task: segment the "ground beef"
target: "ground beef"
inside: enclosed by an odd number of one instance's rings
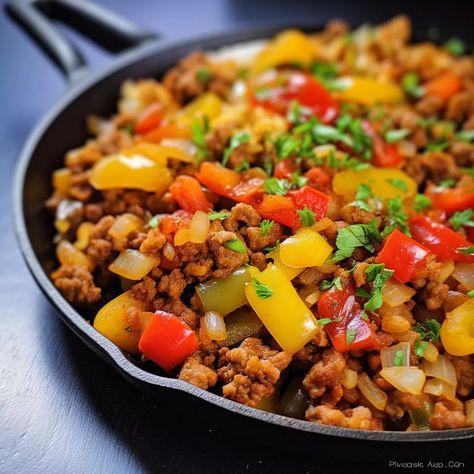
[[[367,224],[374,220],[378,216],[374,213],[368,212],[356,206],[347,205],[341,208],[340,213],[341,218],[349,224]]]
[[[235,130],[235,124],[223,124],[212,129],[206,136],[206,149],[212,159],[219,160],[223,157],[224,151],[228,144]]]
[[[252,165],[255,161],[256,156],[249,145],[250,144],[244,143],[233,150],[229,156],[228,162],[231,169],[241,166],[242,164],[246,162]]]
[[[474,146],[470,143],[465,142],[461,141],[453,141],[449,150],[453,156],[458,166],[466,167],[470,167],[474,166]]]
[[[155,309],[161,309],[164,311],[169,312],[174,314],[180,318],[193,329],[195,329],[197,325],[199,319],[199,315],[194,311],[183,303],[180,299],[172,299],[170,297],[162,307],[160,301],[160,308]]]
[[[140,247],[140,251],[145,254],[153,255],[153,256],[157,257],[161,255],[160,251],[161,251],[167,241],[166,236],[157,228],[156,228],[149,231],[146,237],[142,243]]]
[[[299,281],[304,285],[314,285],[318,286],[327,276],[327,274],[323,273],[315,267],[309,267],[304,270],[298,276]]]
[[[225,246],[225,243],[239,238],[235,232],[221,231],[213,234],[209,237],[208,242],[209,248],[214,256],[217,269],[213,273],[213,277],[218,278],[224,278],[228,276],[236,269],[248,261],[248,250],[244,253],[237,252],[229,249]],[[245,242],[239,239],[245,247]]]
[[[86,266],[80,265],[62,265],[50,275],[55,285],[68,301],[72,303],[93,303],[99,301],[101,297],[101,288],[95,286],[91,272]]]
[[[468,90],[459,92],[451,97],[448,101],[446,109],[445,114],[446,119],[455,121],[460,122],[473,113],[474,113],[474,91],[466,91]]]
[[[265,235],[262,235],[262,231],[260,227],[248,227],[241,230],[241,234],[245,237],[249,248],[254,252],[263,250],[266,248],[270,248],[275,246],[283,237],[282,227],[279,223],[274,222],[271,227]]]
[[[448,285],[443,283],[437,282],[429,282],[424,289],[422,293],[422,298],[424,301],[426,306],[428,310],[433,310],[441,308],[445,299],[447,298],[449,290],[450,289]]]
[[[256,338],[246,338],[237,349],[222,348],[219,352],[218,373],[219,380],[223,383],[223,396],[229,398],[240,403],[254,407],[265,397],[269,396],[273,393],[275,384],[280,377],[281,371],[287,367],[291,360],[291,356],[283,351],[273,350],[263,344],[261,340]]]
[[[359,406],[355,408],[342,411],[337,409],[333,409],[325,405],[318,406],[313,406],[308,409],[305,416],[307,420],[317,422],[323,424],[355,429],[376,430],[383,430],[382,422],[374,417],[371,412],[367,407]]]
[[[316,399],[324,396],[323,403],[334,405],[342,398],[342,391],[341,380],[346,366],[346,362],[343,355],[333,349],[323,351],[322,360],[314,364],[303,380],[303,385],[311,398]]]
[[[206,390],[210,387],[216,384],[218,379],[217,374],[213,369],[204,364],[202,356],[200,352],[196,352],[188,358],[181,369],[178,378],[187,382],[204,390]]]
[[[142,301],[151,303],[155,298],[157,291],[156,286],[156,281],[148,276],[144,276],[141,282],[135,284],[132,288],[133,295],[135,299]]]
[[[353,273],[354,278],[357,287],[361,287],[367,283],[367,276],[366,269],[369,267],[370,263],[364,262],[360,262],[355,265]]]
[[[456,165],[456,163],[452,155],[444,152],[431,152],[421,155],[421,162],[426,174],[427,178],[437,183],[441,180],[451,178],[455,178],[459,177],[459,171]]]
[[[91,239],[91,240],[86,250],[86,255],[94,261],[98,262],[107,260],[111,254],[112,250],[112,243],[106,239],[100,238],[95,239]]]
[[[433,414],[430,416],[429,421],[430,428],[434,430],[451,429],[462,428],[466,427],[466,417],[464,413],[455,406],[453,406],[447,401],[443,402],[439,402],[435,403]]]
[[[243,203],[239,203],[232,207],[231,212],[231,216],[223,221],[223,226],[226,230],[235,232],[237,230],[244,224],[248,227],[255,227],[260,225],[262,219],[256,210],[251,206],[247,204]],[[279,224],[275,223],[280,229],[281,227]]]
[[[437,96],[432,95],[428,95],[419,100],[415,105],[415,110],[421,115],[425,117],[435,116],[439,114],[443,108],[445,104],[444,100]]]
[[[461,396],[464,397],[469,397],[473,393],[474,385],[474,356],[465,356],[463,357],[451,357],[451,361],[453,362],[456,372],[458,383],[456,392]]]
[[[169,275],[163,275],[158,283],[157,290],[160,293],[164,293],[170,296],[171,298],[176,299],[180,298],[183,292],[187,285],[187,282],[181,270],[179,269],[173,269]]]

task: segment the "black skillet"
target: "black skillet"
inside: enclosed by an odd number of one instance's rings
[[[62,71],[72,86],[62,99],[32,131],[20,154],[14,180],[13,212],[17,237],[24,257],[33,276],[44,293],[57,310],[62,319],[84,342],[132,383],[148,393],[173,400],[173,403],[185,404],[202,413],[228,420],[241,430],[263,431],[267,437],[269,432],[278,438],[284,433],[289,433],[293,441],[304,442],[337,443],[346,439],[356,444],[360,440],[410,442],[427,441],[467,440],[474,437],[474,428],[433,432],[377,432],[343,429],[280,416],[244,406],[176,379],[156,375],[142,369],[97,331],[64,299],[51,282],[48,276],[55,264],[54,249],[52,242],[54,231],[50,217],[42,205],[51,192],[50,177],[53,170],[61,166],[65,151],[81,145],[86,139],[85,118],[90,113],[108,117],[115,110],[119,85],[128,78],[158,77],[193,49],[207,50],[244,41],[269,37],[281,28],[268,27],[176,42],[157,40],[157,35],[147,32],[113,13],[86,1],[64,0],[9,0],[6,5],[9,13],[43,49]],[[103,70],[93,73],[88,70],[82,56],[53,26],[49,19],[62,21],[90,37],[107,49],[115,52],[124,51],[113,63]]]

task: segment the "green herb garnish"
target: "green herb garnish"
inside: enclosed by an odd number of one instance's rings
[[[236,238],[225,242],[225,246],[230,250],[235,251],[235,252],[244,254],[247,250],[245,246],[240,239]]]
[[[424,209],[432,207],[432,203],[431,199],[427,196],[423,194],[417,194],[415,198],[414,207],[415,211],[418,212],[422,211]]]
[[[162,215],[158,215],[160,214],[154,216],[148,221],[147,225],[152,229],[157,228],[159,224],[162,217]]]
[[[274,221],[273,220],[265,219],[260,223],[261,235],[263,236],[267,235],[274,223]]]
[[[444,50],[445,49],[454,56],[461,56],[464,54],[465,50],[465,46],[464,42],[460,39],[456,37],[454,37],[450,39],[443,45]]]
[[[419,357],[423,357],[423,356],[428,345],[428,343],[424,341],[417,339],[414,344],[413,349],[414,354],[418,356]]]
[[[364,304],[364,309],[373,312],[380,308],[383,302],[382,294],[382,290],[386,281],[390,279],[394,272],[395,271],[386,269],[384,264],[371,264],[366,268],[365,273],[367,274],[367,278],[369,282],[373,282],[372,293],[369,300]]]
[[[264,180],[263,187],[264,192],[268,194],[275,195],[284,195],[291,189],[291,185],[288,181],[284,179],[272,178],[268,178]]]
[[[201,83],[206,83],[211,79],[212,75],[212,74],[208,68],[203,66],[197,70],[196,76]]]
[[[367,224],[353,224],[339,230],[336,240],[337,251],[335,252],[333,260],[335,262],[351,257],[355,249],[359,247],[363,247],[371,253],[375,252],[374,244],[375,244],[381,241],[381,235],[377,228],[378,222],[375,220]]]
[[[401,350],[397,350],[395,353],[393,362],[394,366],[403,366],[403,351]]]
[[[467,247],[461,247],[457,248],[457,252],[458,251],[466,255],[473,255],[474,253],[474,246],[469,246]]]
[[[300,221],[303,226],[308,227],[314,224],[316,219],[316,214],[311,210],[305,206],[304,209],[296,211]]]
[[[215,220],[223,220],[228,218],[232,216],[231,212],[217,211],[212,211],[208,213],[208,217],[210,221]]]
[[[419,333],[421,337],[421,340],[425,340],[429,342],[435,342],[439,340],[441,324],[437,320],[433,319],[428,319],[421,323],[417,322],[412,328],[414,331]]]
[[[449,221],[454,230],[460,230],[463,226],[469,227],[474,227],[474,220],[472,219],[474,212],[472,209],[467,209],[462,211],[458,211],[453,214]]]
[[[382,234],[383,238],[391,233],[398,227],[402,232],[411,237],[411,234],[408,225],[408,215],[403,208],[401,197],[397,196],[396,198],[391,199],[387,201],[387,207],[386,226]]]
[[[320,290],[325,291],[333,287],[337,288],[338,290],[342,291],[343,288],[341,278],[339,277],[335,277],[334,279],[330,280],[323,280],[320,285]]]
[[[465,294],[469,297],[467,298],[473,298],[474,296],[474,289],[469,291]]]
[[[252,284],[255,290],[256,295],[262,299],[266,299],[272,296],[273,295],[273,291],[266,285],[260,282],[260,281],[255,278],[252,279]]]
[[[192,142],[197,146],[198,150],[197,154],[199,159],[201,160],[206,157],[207,157],[208,153],[207,149],[207,145],[205,137],[209,130],[209,124],[207,116],[205,116],[204,120],[202,125],[197,122],[192,123],[191,128],[191,134]]]
[[[474,130],[464,130],[460,131],[455,134],[455,138],[458,140],[468,142],[474,142]]]
[[[400,179],[389,178],[385,180],[394,187],[403,191],[406,192],[409,190],[405,181]]]
[[[355,339],[357,335],[357,329],[352,328],[348,328],[346,332],[346,342],[347,344],[351,344]]]
[[[420,84],[420,80],[418,74],[414,72],[408,72],[402,77],[401,84],[404,91],[410,96],[417,98],[423,96],[424,92]]]
[[[390,130],[385,133],[385,140],[390,144],[394,143],[403,139],[410,135],[411,131],[407,129],[398,129],[394,130]]]
[[[250,137],[249,132],[240,132],[234,135],[233,135],[231,139],[228,147],[224,150],[224,154],[222,159],[222,163],[225,167],[233,151],[241,145],[249,141]]]
[[[333,322],[334,321],[330,318],[322,318],[318,320],[318,322],[320,326],[324,326],[328,324]]]
[[[293,172],[291,175],[292,181],[295,186],[299,188],[305,186],[307,183],[308,182],[308,178],[304,176],[302,176],[297,172]]]

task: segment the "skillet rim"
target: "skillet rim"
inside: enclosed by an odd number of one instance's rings
[[[13,220],[15,233],[23,257],[35,281],[63,321],[92,349],[111,365],[127,380],[143,389],[142,384],[146,384],[151,390],[172,389],[200,399],[225,410],[267,423],[294,430],[339,438],[377,441],[414,442],[438,442],[474,438],[474,428],[467,428],[451,430],[410,432],[357,430],[313,423],[308,421],[290,418],[249,407],[196,387],[178,379],[160,376],[146,371],[130,362],[120,349],[91,326],[84,317],[67,302],[52,283],[42,267],[34,251],[28,234],[23,203],[24,190],[26,183],[26,176],[38,144],[51,124],[76,100],[99,82],[107,79],[113,74],[133,67],[134,63],[158,55],[162,52],[182,48],[190,50],[194,48],[214,49],[243,42],[267,38],[279,30],[290,27],[279,22],[268,25],[246,25],[228,32],[210,34],[178,40],[158,40],[148,41],[140,46],[122,54],[106,66],[90,74],[87,78],[76,84],[54,105],[32,129],[19,153],[13,178],[12,201]],[[298,22],[296,28],[316,30],[315,24]]]

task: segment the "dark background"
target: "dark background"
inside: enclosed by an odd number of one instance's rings
[[[36,287],[25,266],[15,243],[10,214],[10,184],[17,153],[35,123],[64,92],[66,85],[59,73],[16,27],[8,19],[2,11],[0,15],[0,338],[0,472],[131,472],[142,471],[187,472],[326,472],[341,471],[344,465],[350,473],[374,465],[369,449],[359,458],[350,457],[335,443],[332,452],[320,452],[316,441],[313,449],[296,455],[285,450],[284,442],[259,442],[251,437],[235,438],[218,424],[219,412],[204,421],[191,412],[150,399],[131,386],[88,349],[59,321],[50,305]],[[316,26],[333,17],[341,17],[357,25],[369,19],[373,22],[382,21],[401,11],[410,13],[421,36],[431,26],[438,26],[443,39],[457,34],[474,43],[474,30],[471,25],[474,8],[463,9],[460,2],[382,1],[314,1],[228,0],[166,0],[96,0],[167,38],[185,38],[215,31],[226,31],[249,23],[280,22],[289,24],[312,20]],[[113,58],[77,35],[67,30],[68,35],[76,41],[94,69],[99,68]],[[417,462],[419,448],[413,445],[395,460]],[[376,467],[386,470],[392,456],[387,445],[384,462]],[[469,463],[468,453],[461,451],[451,459]],[[444,450],[442,446],[432,451],[432,460],[436,461]]]

